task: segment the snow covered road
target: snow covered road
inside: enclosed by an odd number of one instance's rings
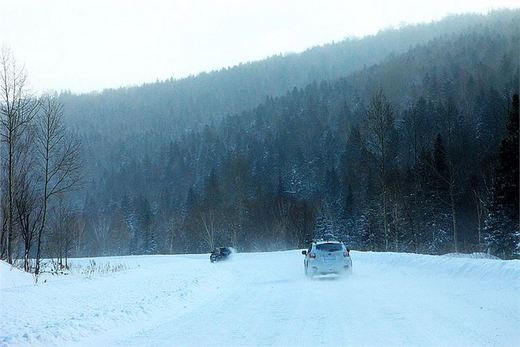
[[[347,278],[306,279],[303,274],[303,258],[298,250],[284,252],[237,254],[227,263],[210,264],[207,255],[175,256],[146,256],[97,259],[126,265],[128,270],[87,278],[79,274],[53,278],[34,286],[25,275],[1,268],[0,327],[0,345],[50,345],[181,346],[221,345],[232,346],[250,345],[275,346],[358,345],[515,346],[520,340],[520,262],[390,253],[372,253],[352,252],[354,274]]]

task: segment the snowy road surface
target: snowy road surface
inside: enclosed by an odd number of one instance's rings
[[[126,271],[88,276],[77,271],[67,276],[54,277],[49,275],[35,287],[30,276],[11,269],[2,263],[0,269],[0,345],[161,346],[232,346],[253,345],[268,346],[375,345],[394,346],[408,345],[457,346],[518,346],[520,339],[520,261],[507,261],[389,253],[372,253],[352,252],[354,275],[344,279],[329,278],[310,280],[303,276],[303,259],[299,251],[237,254],[227,263],[209,264],[208,255],[148,256],[97,258],[97,263],[126,264]],[[72,263],[86,265],[89,260],[83,259]]]

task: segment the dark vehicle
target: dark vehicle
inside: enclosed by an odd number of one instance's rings
[[[229,247],[219,247],[212,251],[210,255],[210,259],[211,263],[228,259],[233,252],[231,248]]]

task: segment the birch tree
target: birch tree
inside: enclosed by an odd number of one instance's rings
[[[24,69],[17,64],[11,52],[7,49],[3,49],[0,58],[0,116],[1,136],[2,142],[6,144],[7,150],[5,155],[6,171],[6,188],[7,192],[6,207],[6,226],[5,231],[6,235],[1,238],[5,244],[1,244],[5,249],[6,258],[9,263],[13,263],[13,249],[15,218],[15,181],[16,173],[15,166],[17,155],[18,145],[24,133],[27,129],[36,112],[37,104],[28,92],[27,85],[27,77]]]
[[[31,154],[33,149],[31,138],[32,132],[28,132],[24,137],[19,146],[16,169],[15,185],[14,204],[20,235],[23,241],[23,265],[25,271],[30,272],[31,268],[29,257],[38,223],[41,211],[39,203],[37,187],[37,179],[34,167],[34,159]]]
[[[40,165],[42,189],[41,205],[42,203],[41,221],[39,225],[37,236],[37,245],[35,274],[38,275],[40,271],[40,263],[42,248],[42,237],[45,232],[49,208],[50,205],[56,196],[70,191],[78,187],[80,179],[81,163],[79,153],[79,142],[66,130],[63,118],[63,107],[55,97],[45,96],[40,99],[40,111],[37,118],[36,125],[37,130],[36,141],[38,158]]]

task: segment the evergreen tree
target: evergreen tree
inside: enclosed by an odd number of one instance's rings
[[[512,107],[509,113],[509,117],[507,127],[508,133],[505,139],[501,143],[497,169],[491,193],[490,203],[488,207],[488,214],[485,220],[486,244],[489,252],[506,259],[519,256],[520,239],[519,224],[519,99],[516,93],[512,100]]]
[[[500,147],[499,162],[497,176],[497,187],[499,202],[503,207],[510,219],[518,222],[519,214],[519,98],[518,94],[514,94],[512,100],[512,106],[509,112],[509,117],[507,125],[507,134],[505,139],[501,143]]]
[[[139,223],[140,231],[142,239],[142,243],[140,249],[140,253],[151,254],[152,250],[152,240],[154,239],[152,227],[153,216],[150,205],[149,201],[145,198],[141,198],[140,204],[139,217]]]

